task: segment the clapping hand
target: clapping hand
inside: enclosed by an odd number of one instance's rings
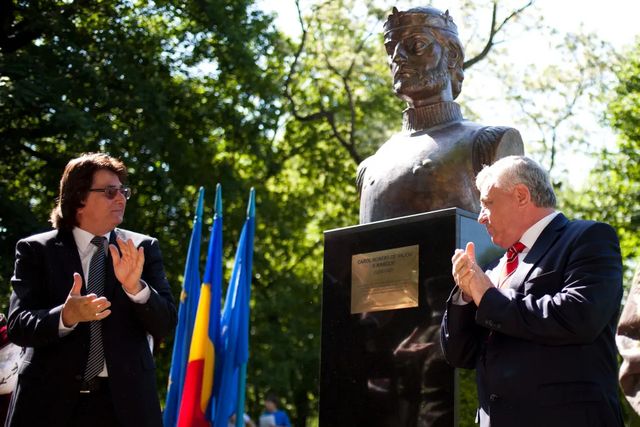
[[[136,248],[131,239],[125,241],[118,237],[117,239],[118,247],[112,244],[109,245],[115,276],[122,285],[125,291],[130,294],[134,295],[141,291],[143,287],[140,281],[145,259],[144,254],[144,250],[142,247]]]
[[[475,245],[470,241],[466,246],[465,250],[460,249],[456,249],[452,258],[452,262],[453,266],[452,271],[453,278],[463,294],[462,296],[465,301],[470,302],[472,299],[478,306],[485,291],[493,286],[488,276],[482,270],[476,261],[475,254]]]
[[[64,326],[71,327],[79,322],[83,322],[101,320],[108,316],[112,312],[108,309],[112,304],[104,297],[99,297],[95,294],[81,295],[82,282],[82,278],[80,274],[74,272],[73,279],[74,279],[72,287],[64,304],[61,315]]]

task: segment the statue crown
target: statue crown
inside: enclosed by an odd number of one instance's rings
[[[391,31],[397,30],[403,28],[416,26],[419,27],[427,27],[450,32],[455,35],[458,36],[457,27],[447,9],[444,13],[437,9],[430,7],[415,8],[407,11],[399,11],[395,6],[384,25],[384,34],[386,35]]]

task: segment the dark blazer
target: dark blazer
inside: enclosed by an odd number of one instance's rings
[[[570,221],[559,213],[543,231],[512,278],[509,289],[488,289],[477,308],[473,303],[461,306],[455,305],[449,299],[441,330],[443,348],[446,358],[453,366],[476,370],[480,408],[489,414],[492,427],[512,427],[622,426],[617,383],[617,353],[614,338],[622,294],[622,268],[618,237],[610,225],[589,221]]]
[[[19,375],[18,385],[12,401],[7,426],[67,426],[78,397],[88,352],[89,332],[88,323],[82,322],[67,336],[59,337],[58,330],[61,309],[72,286],[74,272],[83,273],[73,233],[55,230],[29,237],[18,242],[16,246],[16,259],[8,321],[10,341],[29,348]],[[116,228],[110,235],[110,243],[116,244],[116,234],[124,239],[133,239],[135,245],[144,247],[145,260],[142,278],[151,289],[150,299],[144,304],[136,304],[130,300],[115,277],[110,255],[108,261],[104,295],[111,303],[111,314],[103,320],[103,342],[114,409],[121,424],[125,426],[162,426],[161,415],[157,392],[153,358],[146,337],[147,332],[157,340],[167,335],[175,325],[176,311],[164,270],[157,240],[148,236]]]

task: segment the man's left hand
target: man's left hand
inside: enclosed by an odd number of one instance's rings
[[[143,287],[140,281],[145,259],[144,254],[144,249],[140,247],[136,249],[135,245],[131,239],[125,241],[118,237],[117,241],[120,252],[115,245],[111,244],[109,246],[110,251],[113,262],[115,276],[122,285],[125,291],[130,294],[135,295],[143,289]]]
[[[453,267],[452,272],[454,280],[465,296],[472,298],[476,305],[479,305],[483,295],[489,289],[494,286],[489,277],[485,274],[477,263],[475,257],[475,248],[473,242],[468,242],[464,251],[457,248],[452,258]]]

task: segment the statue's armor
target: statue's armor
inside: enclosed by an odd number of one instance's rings
[[[499,158],[509,155],[523,155],[523,145],[519,132],[513,128],[501,127],[485,127],[463,119],[458,105],[453,102],[447,102],[414,109],[405,110],[404,131],[393,136],[372,156],[364,160],[358,168],[357,184],[361,194],[360,211],[360,223],[364,223],[451,207],[457,207],[476,212],[480,211],[479,194],[475,185],[475,177],[483,165],[492,163]],[[427,124],[426,130],[415,130],[416,124]]]

